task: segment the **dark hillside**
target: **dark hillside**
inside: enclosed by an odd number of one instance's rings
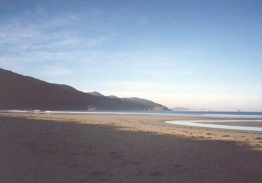
[[[17,74],[6,70],[0,69],[0,109],[2,110],[13,109],[28,110],[32,109],[37,110],[151,110],[153,106],[144,105],[121,100],[116,98],[100,97],[91,95],[77,90],[69,86],[49,83],[30,77]],[[163,110],[168,109],[163,106]]]

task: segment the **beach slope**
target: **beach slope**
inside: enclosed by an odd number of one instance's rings
[[[174,183],[178,182],[189,183],[245,183],[249,182],[256,183],[262,182],[262,153],[259,149],[261,142],[261,133],[223,131],[208,129],[195,129],[191,127],[173,126],[163,123],[163,120],[174,120],[179,117],[144,116],[132,115],[57,115],[35,114],[2,114],[0,116],[0,173],[1,183],[9,183],[13,182],[26,183],[37,182],[41,183],[52,182],[60,183],[85,182],[141,182],[148,183],[155,182]]]

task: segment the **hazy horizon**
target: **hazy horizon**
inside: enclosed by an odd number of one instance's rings
[[[182,107],[199,110],[204,109],[218,111],[262,111],[262,15],[261,11],[262,0],[234,0],[224,1],[218,0],[210,1],[206,0],[196,1],[170,0],[164,1],[119,1],[85,0],[65,1],[61,0],[53,1],[47,0],[39,1],[29,0],[21,1],[15,0],[11,2],[7,0],[1,0],[0,5],[0,68],[53,83],[70,85],[78,90],[86,92],[98,91],[104,95],[114,95],[118,97],[137,97],[147,99],[171,108],[176,107]]]

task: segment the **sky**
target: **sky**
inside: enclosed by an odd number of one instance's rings
[[[197,110],[202,109],[225,111],[234,111],[239,109],[243,111],[262,111],[262,0],[140,0],[55,0],[0,0],[0,67],[24,75],[31,76],[49,82],[69,85],[81,91],[88,92],[97,91],[105,95],[114,95],[120,97],[138,97],[151,100],[169,107],[184,107]]]

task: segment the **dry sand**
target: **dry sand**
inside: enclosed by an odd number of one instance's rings
[[[187,117],[150,116],[144,115],[83,115],[27,114],[7,114],[1,113],[0,118],[0,183],[7,183],[68,183],[128,182],[141,183],[153,182],[176,183],[257,183],[262,183],[262,133],[247,131],[237,131],[181,126],[165,124],[163,120],[194,119]]]

